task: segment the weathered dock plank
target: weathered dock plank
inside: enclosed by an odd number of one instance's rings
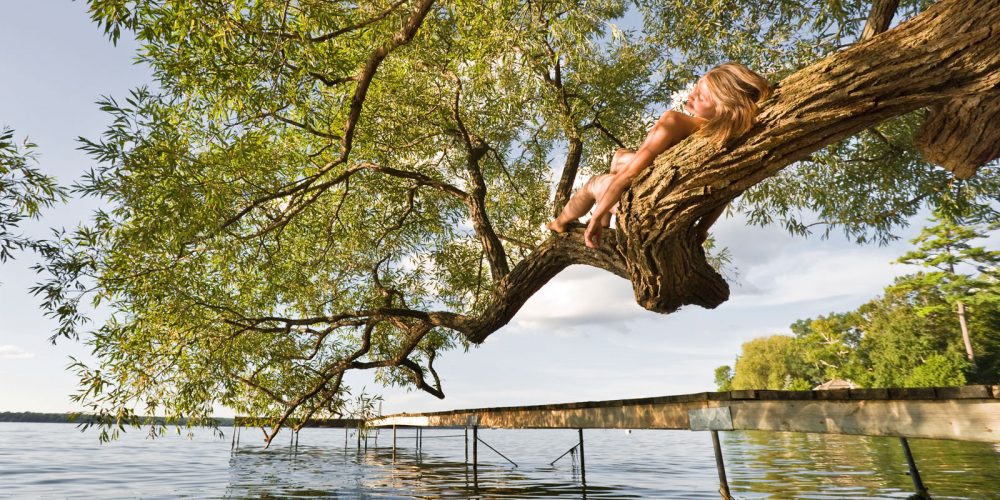
[[[459,410],[440,412],[389,415],[370,422],[377,426],[457,427],[476,425],[485,428],[595,428],[618,429],[691,429],[690,412],[712,408],[727,407],[731,415],[732,429],[847,434],[994,442],[1000,442],[1000,400],[994,397],[996,393],[991,386],[968,386],[956,388],[833,390],[827,391],[737,391],[722,393],[707,393],[626,400],[583,402],[547,405]]]

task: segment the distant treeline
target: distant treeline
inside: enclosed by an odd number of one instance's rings
[[[46,423],[74,423],[78,424],[83,423],[96,422],[96,418],[92,415],[86,414],[76,414],[74,419],[74,414],[68,413],[48,413],[26,412],[0,412],[0,422],[23,422]],[[217,418],[218,426],[232,426],[233,422],[233,418]],[[174,421],[168,424],[163,417],[157,417],[152,420],[158,425],[174,425]],[[177,424],[182,426],[187,424],[185,419],[181,419]]]
[[[929,226],[913,241],[915,248],[899,258],[898,262],[923,266],[923,271],[899,277],[877,297],[853,311],[798,321],[790,327],[792,335],[776,335],[755,338],[745,343],[733,366],[717,367],[715,378],[719,390],[762,389],[807,390],[834,379],[847,380],[861,387],[925,387],[1000,383],[1000,251],[974,245],[972,241],[985,239],[988,234],[981,225],[963,223],[938,211]]]

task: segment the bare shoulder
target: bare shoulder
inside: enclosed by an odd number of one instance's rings
[[[708,121],[703,118],[689,115],[684,113],[672,110],[668,110],[662,114],[658,121],[662,125],[668,126],[672,128],[679,128],[685,131],[689,134],[699,129]]]

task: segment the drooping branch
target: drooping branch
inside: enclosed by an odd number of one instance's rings
[[[300,318],[283,318],[277,317],[243,318],[231,322],[234,326],[266,332],[288,331],[293,327],[320,325],[354,326],[361,322],[366,324],[384,321],[402,322],[402,329],[411,331],[419,327],[441,327],[459,332],[470,342],[481,343],[490,335],[507,324],[527,301],[550,280],[570,265],[587,265],[605,270],[624,278],[628,277],[626,263],[616,243],[617,232],[611,229],[606,236],[607,244],[598,249],[587,249],[583,243],[583,226],[575,225],[565,233],[550,237],[513,268],[511,272],[495,283],[487,304],[479,315],[468,315],[445,311],[424,311],[401,307],[386,306],[369,310],[360,310],[331,315]],[[352,367],[363,369],[396,365],[415,349],[425,331],[419,336],[411,336],[401,351],[405,355],[374,365],[362,362]],[[405,322],[418,321],[418,327]]]
[[[382,62],[392,51],[406,44],[413,39],[433,5],[434,0],[421,0],[413,8],[404,25],[390,39],[371,53],[358,73],[352,80],[358,83],[351,97],[342,135],[327,134],[308,129],[309,132],[331,139],[339,139],[341,143],[341,151],[338,158],[325,164],[313,174],[298,180],[278,193],[271,193],[256,199],[222,224],[222,228],[228,227],[240,220],[252,211],[257,209],[276,199],[292,196],[311,189],[324,175],[348,161],[352,148],[355,134],[368,92]],[[298,213],[301,209],[296,210],[289,202],[289,213]],[[326,189],[332,184],[328,182],[321,184],[321,189]],[[292,126],[301,126],[296,122],[291,122]],[[288,119],[279,119],[286,124]]]
[[[699,219],[785,167],[823,147],[893,117],[952,98],[979,94],[1000,85],[1000,0],[977,2],[973,5],[957,0],[944,0],[895,29],[819,61],[787,78],[762,110],[757,127],[728,147],[717,147],[696,136],[663,154],[652,168],[639,175],[623,197],[620,223],[624,237],[618,241],[628,263],[629,276],[639,305],[654,311],[671,312],[688,303],[713,308],[728,299],[728,285],[708,264],[696,239],[694,227]]]

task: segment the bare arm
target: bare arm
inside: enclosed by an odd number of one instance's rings
[[[597,204],[584,236],[586,245],[592,248],[599,247],[602,228],[599,221],[619,200],[622,194],[631,184],[632,179],[641,171],[651,165],[655,157],[698,130],[704,123],[703,119],[689,116],[673,111],[667,111],[657,121],[627,166],[616,173],[606,192]]]

